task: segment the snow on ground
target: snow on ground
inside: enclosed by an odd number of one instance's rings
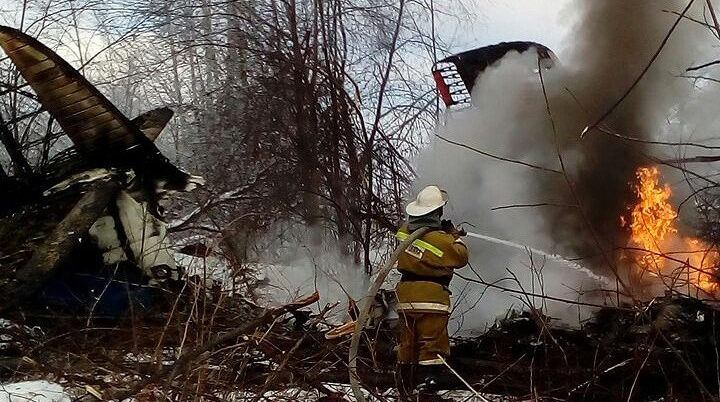
[[[31,328],[27,326],[16,324],[9,320],[0,317],[0,351],[6,351],[20,345],[15,341],[18,339],[23,339],[27,340],[33,338],[39,337],[42,333],[42,329],[36,326]]]
[[[249,401],[255,401],[268,402],[293,400],[294,401],[318,401],[323,395],[315,390],[310,391],[296,388],[289,388],[284,390],[270,391],[265,392],[258,400],[258,395],[253,393],[237,392],[225,398],[234,402]],[[476,397],[471,391],[441,391],[437,394],[450,401],[477,402],[483,402],[487,401],[498,402],[508,400],[494,395],[482,394],[484,399]],[[355,401],[349,385],[343,384],[323,383],[328,389],[343,395],[347,401]],[[381,396],[393,400],[397,397],[397,393],[394,389],[390,389],[383,392],[381,392]],[[378,400],[376,399],[363,390],[363,393],[367,401],[374,402]]]
[[[0,402],[26,402],[30,401],[37,402],[71,402],[72,398],[65,392],[63,387],[58,384],[42,380],[38,381],[27,381],[0,385]]]

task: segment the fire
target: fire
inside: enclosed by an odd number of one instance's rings
[[[659,183],[659,170],[655,167],[640,167],[636,173],[638,182],[634,187],[640,201],[634,207],[631,213],[630,229],[632,233],[631,239],[638,247],[650,251],[641,257],[640,266],[655,273],[659,273],[663,258],[656,253],[660,253],[660,245],[668,234],[678,232],[673,226],[673,221],[677,218],[677,214],[668,200],[672,194],[670,187],[666,184],[660,188]]]
[[[642,250],[637,260],[636,273],[640,276],[647,272],[662,279],[664,283],[673,288],[684,287],[693,287],[713,295],[719,290],[715,274],[720,258],[720,254],[709,245],[696,238],[687,238],[679,235],[675,223],[678,215],[669,200],[673,192],[668,184],[660,185],[659,178],[660,174],[657,167],[641,167],[636,172],[637,181],[634,187],[639,200],[631,210],[628,223],[621,217],[622,226],[629,226],[631,233],[630,243],[633,247]]]

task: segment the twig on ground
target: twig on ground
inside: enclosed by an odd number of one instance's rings
[[[280,316],[307,306],[319,300],[319,294],[316,292],[309,297],[281,307],[267,310],[257,318],[235,330],[216,337],[202,346],[187,352],[180,356],[173,364],[144,380],[138,382],[129,389],[113,393],[109,399],[116,399],[121,400],[135,396],[139,392],[148,385],[165,378],[172,379],[181,372],[185,370],[187,365],[196,360],[219,345],[226,342],[237,338],[250,332],[263,325],[270,323]]]
[[[473,394],[484,402],[491,402],[480,394],[462,377],[454,370],[440,354],[435,355],[440,359],[445,366],[466,386],[468,390],[472,392]]]

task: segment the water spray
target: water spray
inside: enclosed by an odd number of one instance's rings
[[[549,259],[561,262],[566,266],[583,273],[593,279],[606,284],[610,284],[614,283],[607,278],[596,274],[587,268],[562,256],[506,240],[482,234],[466,231],[466,235],[470,237],[522,250],[545,257]]]

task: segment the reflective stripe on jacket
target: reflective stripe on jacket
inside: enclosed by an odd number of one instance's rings
[[[465,267],[468,261],[468,251],[464,243],[457,237],[441,230],[435,230],[427,233],[419,239],[413,242],[399,257],[397,269],[403,273],[409,273],[416,277],[427,278],[427,280],[407,281],[401,281],[396,288],[398,303],[398,310],[409,310],[423,312],[450,313],[450,294],[448,289],[431,278],[438,278],[438,282],[447,282],[452,277],[454,269]],[[409,235],[406,224],[395,235],[401,240],[406,239]]]
[[[419,276],[436,277],[452,276],[454,270],[466,266],[468,261],[468,251],[464,243],[457,237],[441,230],[434,230],[425,234],[419,239],[414,241],[398,258],[398,270],[402,272],[409,272]],[[403,225],[395,236],[402,240],[409,236],[407,225]]]

